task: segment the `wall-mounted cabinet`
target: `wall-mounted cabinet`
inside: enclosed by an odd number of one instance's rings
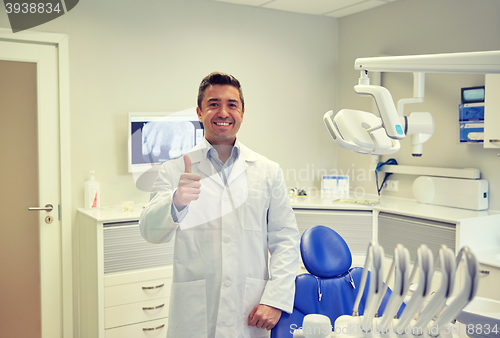
[[[485,77],[485,108],[484,141],[484,148],[500,148],[500,74],[487,74]]]

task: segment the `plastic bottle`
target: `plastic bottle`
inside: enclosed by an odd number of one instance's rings
[[[93,208],[99,208],[100,206],[100,183],[94,179],[94,171],[90,171],[90,180],[85,182],[84,187],[84,195],[85,207],[86,209]]]

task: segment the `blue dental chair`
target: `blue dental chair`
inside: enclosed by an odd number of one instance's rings
[[[341,315],[352,315],[352,311],[359,287],[363,268],[357,267],[351,269],[352,259],[350,250],[343,238],[334,230],[324,226],[319,225],[308,228],[301,237],[300,249],[303,263],[309,273],[298,275],[295,281],[296,290],[295,295],[293,313],[289,314],[284,312],[276,326],[271,330],[271,338],[292,338],[294,329],[301,328],[304,317],[309,314],[322,314],[330,318],[333,330],[335,321]],[[370,280],[368,275],[364,293],[359,306],[359,314],[363,315]],[[382,315],[391,293],[391,289],[388,289],[377,314]],[[404,308],[404,303],[398,313],[398,318]]]

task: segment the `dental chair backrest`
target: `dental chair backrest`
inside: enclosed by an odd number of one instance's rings
[[[343,238],[334,230],[324,226],[319,225],[308,228],[301,237],[300,249],[303,263],[309,273],[298,275],[295,281],[296,290],[293,313],[289,314],[283,312],[280,320],[271,332],[271,338],[293,338],[293,330],[301,327],[304,317],[309,314],[321,314],[330,318],[333,327],[335,320],[342,315],[351,315],[360,282],[363,269],[359,267],[351,268],[352,258],[350,250]],[[359,314],[363,315],[369,286],[369,277],[359,307]],[[392,291],[388,289],[377,314],[382,315],[387,301]],[[398,315],[402,312],[403,307],[399,310]]]

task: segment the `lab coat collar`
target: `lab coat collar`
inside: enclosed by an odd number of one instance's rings
[[[222,186],[224,186],[223,182],[213,167],[208,157],[208,151],[211,146],[209,142],[205,139],[204,139],[196,145],[188,154],[193,165],[199,163],[198,170],[215,181]],[[239,155],[233,166],[231,173],[228,179],[228,185],[237,177],[246,170],[251,162],[257,161],[256,153],[245,146],[237,140],[235,142],[235,146],[239,148]]]

